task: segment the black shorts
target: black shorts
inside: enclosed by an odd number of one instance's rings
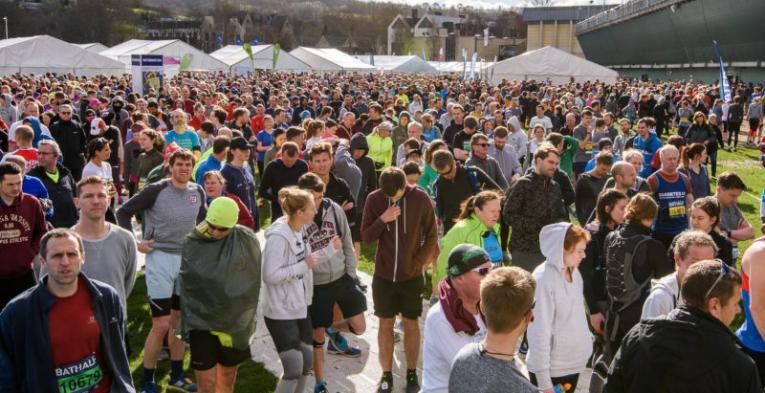
[[[308,346],[312,346],[313,331],[309,317],[296,320],[275,320],[265,317],[264,320],[278,354],[290,350],[301,350],[301,344]]]
[[[411,319],[416,319],[420,317],[423,311],[422,300],[422,292],[424,285],[423,277],[417,277],[408,281],[396,282],[389,281],[374,275],[372,285],[372,291],[375,310],[375,315],[381,318],[393,318],[400,313],[404,318]]]
[[[235,367],[242,363],[251,357],[249,348],[245,350],[227,347],[223,347],[218,337],[212,334],[208,331],[196,330],[191,330],[189,334],[189,342],[191,354],[191,360],[190,365],[195,370],[203,371],[208,370],[214,367],[218,364],[225,367]]]
[[[149,298],[149,304],[151,312],[152,317],[159,317],[166,316],[170,315],[171,310],[180,311],[180,299],[177,294],[173,294],[171,298],[153,299]]]
[[[333,307],[336,302],[341,310],[344,318],[348,318],[362,313],[367,310],[366,298],[364,294],[358,287],[349,275],[345,274],[344,276],[333,282],[326,284],[314,286],[312,305],[308,309],[312,323],[313,328],[328,327],[332,325],[333,319]]]

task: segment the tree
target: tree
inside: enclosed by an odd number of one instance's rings
[[[531,5],[539,7],[546,7],[551,6],[554,4],[554,0],[530,0]]]

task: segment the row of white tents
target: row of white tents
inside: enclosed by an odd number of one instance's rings
[[[0,40],[0,76],[19,72],[27,74],[60,73],[71,73],[88,76],[99,74],[116,75],[131,71],[131,55],[159,54],[165,57],[165,72],[172,75],[180,71],[180,63],[185,62],[187,71],[206,71],[242,74],[256,70],[270,70],[294,72],[339,72],[420,74],[462,73],[471,63],[455,62],[427,62],[416,56],[349,55],[337,49],[327,49],[300,47],[288,52],[272,45],[258,45],[252,47],[252,57],[241,46],[229,45],[209,54],[203,52],[180,40],[129,40],[110,49],[99,43],[85,44],[73,44],[45,35]],[[619,74],[615,71],[551,47],[534,50],[496,63],[479,62],[476,67],[475,74],[496,84],[503,79],[549,81],[555,84],[567,83],[572,79],[576,81],[597,80],[614,83]]]

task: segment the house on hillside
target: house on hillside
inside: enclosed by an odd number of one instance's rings
[[[188,20],[176,18],[162,18],[158,20],[151,21],[139,28],[139,32],[143,33],[144,37],[150,40],[169,40],[176,39],[181,40],[192,46],[199,48],[202,44],[202,29],[203,21],[199,20]]]
[[[493,32],[501,32],[496,23],[487,23],[483,25],[481,21],[471,21],[465,15],[453,16],[444,15],[440,12],[428,13],[420,17],[417,9],[412,9],[411,16],[397,15],[388,27],[387,55],[411,55],[423,57],[427,60],[435,60],[450,61],[461,60],[465,51],[470,58],[473,52],[477,52],[479,58],[487,60],[502,59],[509,57],[521,52],[526,39],[493,36]],[[484,29],[488,29],[488,39],[484,40]]]

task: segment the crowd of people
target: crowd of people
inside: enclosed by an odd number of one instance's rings
[[[737,201],[748,186],[736,172],[717,173],[719,150],[737,151],[740,133],[746,136],[746,149],[760,149],[765,166],[762,85],[735,83],[730,101],[720,97],[718,86],[686,81],[551,84],[531,81],[504,81],[497,86],[450,76],[262,73],[245,76],[188,73],[169,78],[159,90],[133,91],[130,77],[6,76],[0,82],[0,392],[157,392],[156,371],[166,353],[171,369],[168,389],[186,392],[233,392],[239,365],[250,358],[257,317],[263,317],[283,369],[276,392],[304,392],[312,372],[315,393],[334,389],[325,371],[325,355],[359,357],[363,351],[351,341],[377,323],[381,393],[394,392],[393,363],[395,343],[404,343],[405,392],[572,392],[588,388],[591,392],[762,392],[765,375],[765,283],[765,237],[755,240],[743,254],[738,246],[765,229],[765,189],[760,223],[747,222]],[[130,343],[127,304],[137,276],[139,253],[145,255],[144,274],[151,317],[138,380],[133,381],[127,358],[139,343]],[[376,245],[370,289],[357,273],[362,243]],[[744,322],[734,333],[729,328],[743,308]],[[187,346],[194,379],[183,367]],[[365,318],[370,294],[376,319]],[[580,378],[588,367],[593,369],[589,387]],[[264,231],[264,245],[255,234]],[[417,366],[422,351],[422,376]]]

